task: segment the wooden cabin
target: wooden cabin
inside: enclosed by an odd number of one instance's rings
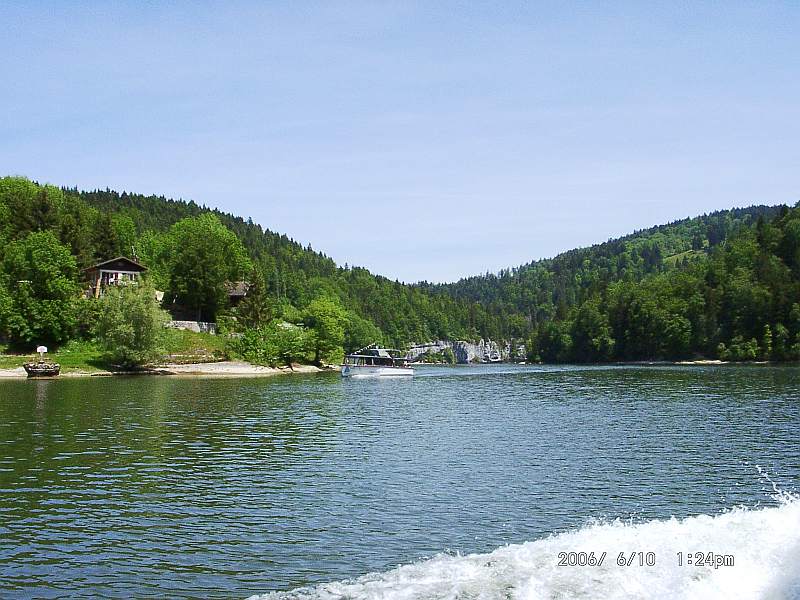
[[[230,282],[230,281],[225,284],[226,291],[228,298],[229,304],[232,308],[238,306],[245,297],[246,297],[251,285],[249,282],[243,281]]]
[[[113,285],[124,285],[134,283],[148,270],[134,260],[121,256],[98,264],[84,270],[89,283],[89,288],[87,292],[87,296],[96,298],[101,296],[107,287]]]

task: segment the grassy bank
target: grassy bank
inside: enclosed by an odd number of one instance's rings
[[[105,370],[107,366],[102,353],[96,345],[90,342],[70,342],[56,352],[48,354],[47,358],[60,364],[63,372],[82,371],[91,372]],[[20,367],[25,363],[36,360],[39,356],[35,353],[27,354],[12,353],[5,348],[0,356],[0,369],[12,369]]]
[[[163,351],[159,363],[190,364],[217,362],[228,358],[225,347],[226,341],[224,337],[181,330],[166,330]],[[73,340],[47,355],[48,359],[60,364],[63,372],[98,372],[112,370],[113,366],[106,357],[104,352],[94,342]],[[20,367],[26,362],[34,361],[39,356],[33,353],[29,354],[14,353],[6,347],[0,346],[0,369],[14,369]]]

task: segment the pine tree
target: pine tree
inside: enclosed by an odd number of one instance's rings
[[[121,255],[120,242],[114,222],[111,213],[107,212],[102,212],[94,227],[93,237],[94,253],[95,260],[99,262],[112,259]]]

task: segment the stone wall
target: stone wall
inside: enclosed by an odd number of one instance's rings
[[[192,331],[199,333],[208,333],[214,335],[216,334],[216,323],[193,321],[172,320],[168,322],[166,326],[169,328],[180,329]]]

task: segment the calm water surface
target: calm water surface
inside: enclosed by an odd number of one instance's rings
[[[423,367],[413,380],[343,380],[336,374],[255,379],[104,378],[48,381],[0,381],[0,596],[239,597],[382,572],[441,553],[481,553],[585,526],[590,518],[646,520],[716,514],[741,504],[753,508],[775,506],[769,477],[782,491],[796,491],[800,473],[800,369],[792,367],[480,367]]]

